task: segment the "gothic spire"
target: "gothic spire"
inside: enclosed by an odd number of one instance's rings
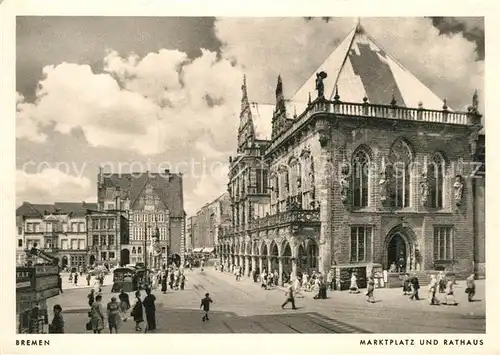
[[[241,104],[240,121],[238,133],[238,145],[240,151],[244,146],[251,142],[255,139],[255,132],[250,105],[247,92],[246,75],[244,75],[243,79],[243,83],[241,87],[242,93]]]
[[[279,112],[285,113],[286,109],[284,96],[283,91],[283,85],[281,75],[278,75],[277,84],[275,92],[276,96],[276,111]]]

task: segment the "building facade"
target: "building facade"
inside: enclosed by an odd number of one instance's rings
[[[21,266],[25,261],[26,251],[30,249],[36,244],[41,249],[52,256],[59,258],[61,267],[77,268],[88,265],[87,256],[88,251],[87,244],[87,233],[86,214],[87,208],[96,208],[96,204],[82,203],[74,203],[58,202],[52,205],[48,204],[32,204],[25,201],[16,211],[17,237],[17,261]]]
[[[89,265],[104,265],[110,268],[120,265],[120,254],[121,246],[128,244],[128,218],[125,212],[114,210],[107,210],[103,211],[95,210],[88,210],[86,215],[88,252],[87,256]]]
[[[161,259],[166,261],[168,256],[179,262],[184,258],[184,248],[185,216],[183,204],[182,174],[175,174],[167,170],[159,173],[148,172],[125,174],[112,174],[104,173],[101,169],[98,175],[98,201],[99,211],[119,210],[126,214],[128,221],[128,242],[121,245],[119,253],[120,264],[126,264],[152,261],[152,244],[157,241],[158,247],[161,252]]]
[[[196,216],[192,216],[187,219],[186,230],[186,235],[185,248],[187,253],[188,253],[192,252],[194,244],[194,240],[196,228]]]
[[[193,233],[193,249],[208,248],[214,248],[218,242],[218,239],[225,229],[229,228],[231,224],[231,215],[229,193],[225,193],[203,206],[197,213],[195,219],[196,223],[194,225],[195,233]]]
[[[276,103],[268,117],[271,124],[271,139],[263,140],[256,134],[245,82],[243,88],[237,156],[231,157],[228,188],[232,207],[232,230],[219,240],[218,251],[222,261],[242,266],[246,270],[279,270],[279,274],[290,273],[293,279],[299,272],[315,270],[325,273],[334,267],[338,283],[346,276],[341,270],[364,270],[365,276],[375,267],[388,270],[395,263],[404,271],[418,272],[447,269],[463,275],[471,272],[485,257],[477,257],[484,248],[477,225],[483,223],[474,212],[475,203],[473,171],[477,153],[478,133],[482,128],[477,94],[472,95],[472,103],[466,112],[456,112],[404,68],[389,54],[382,50],[359,24],[322,65],[290,99],[285,99],[282,79],[278,77]],[[310,92],[317,91],[313,100]]]

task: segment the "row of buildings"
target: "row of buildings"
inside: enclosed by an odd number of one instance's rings
[[[183,198],[182,175],[173,173],[169,171],[122,174],[105,173],[101,168],[98,174],[97,203],[74,203],[36,204],[25,202],[16,210],[17,242],[17,264],[25,263],[26,251],[36,245],[51,255],[59,257],[61,265],[65,267],[78,267],[97,263],[113,266],[120,264],[133,264],[143,262],[153,263],[152,246],[161,253],[161,257],[166,261],[169,256],[173,261],[182,262],[185,250],[185,213],[183,207]]]
[[[228,232],[231,227],[230,201],[228,193],[225,193],[214,200],[206,204],[193,216],[188,218],[186,232],[186,246],[188,250],[195,252],[203,250],[206,252],[212,252],[218,243],[218,238]]]
[[[485,142],[477,94],[472,95],[471,105],[462,111],[455,111],[416,78],[392,56],[381,48],[359,24],[294,95],[285,99],[283,79],[278,76],[275,105],[261,105],[250,102],[245,79],[243,84],[236,154],[230,158],[228,189],[231,226],[208,243],[215,243],[220,261],[243,267],[246,272],[264,269],[295,274],[314,269],[325,273],[334,267],[338,282],[346,281],[354,270],[361,278],[375,268],[380,271],[396,264],[404,270],[418,273],[446,269],[462,274],[485,271],[484,191],[485,187]],[[270,124],[270,136],[255,130]],[[200,222],[197,216],[191,230]]]

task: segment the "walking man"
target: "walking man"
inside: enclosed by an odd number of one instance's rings
[[[466,280],[466,289],[465,291],[468,295],[468,300],[469,302],[473,302],[473,300],[475,293],[475,274],[471,274]]]
[[[293,288],[291,285],[288,289],[288,291],[286,294],[287,297],[285,301],[282,305],[281,307],[283,310],[285,306],[290,302],[292,305],[292,309],[297,309],[295,305],[294,292]]]
[[[413,276],[409,281],[411,285],[412,291],[412,293],[410,297],[409,296],[410,300],[416,299],[414,300],[419,300],[419,290],[420,286],[419,285],[419,281],[417,277],[415,276]]]
[[[156,326],[155,311],[156,313],[155,305],[154,301],[155,303],[156,298],[155,296],[151,294],[151,289],[146,287],[146,291],[145,289],[147,295],[142,302],[145,310],[146,316],[147,325],[145,331],[146,332],[153,332],[156,330]]]
[[[210,303],[213,303],[213,300],[210,298],[209,293],[206,293],[205,296],[206,297],[201,300],[200,310],[202,308],[204,312],[204,315],[202,319],[203,322],[208,321],[209,321],[208,315],[209,313],[210,307]]]

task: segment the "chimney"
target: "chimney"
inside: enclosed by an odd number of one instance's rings
[[[103,172],[103,168],[100,164],[99,169],[98,178],[98,182],[101,188],[104,184],[104,177]]]

